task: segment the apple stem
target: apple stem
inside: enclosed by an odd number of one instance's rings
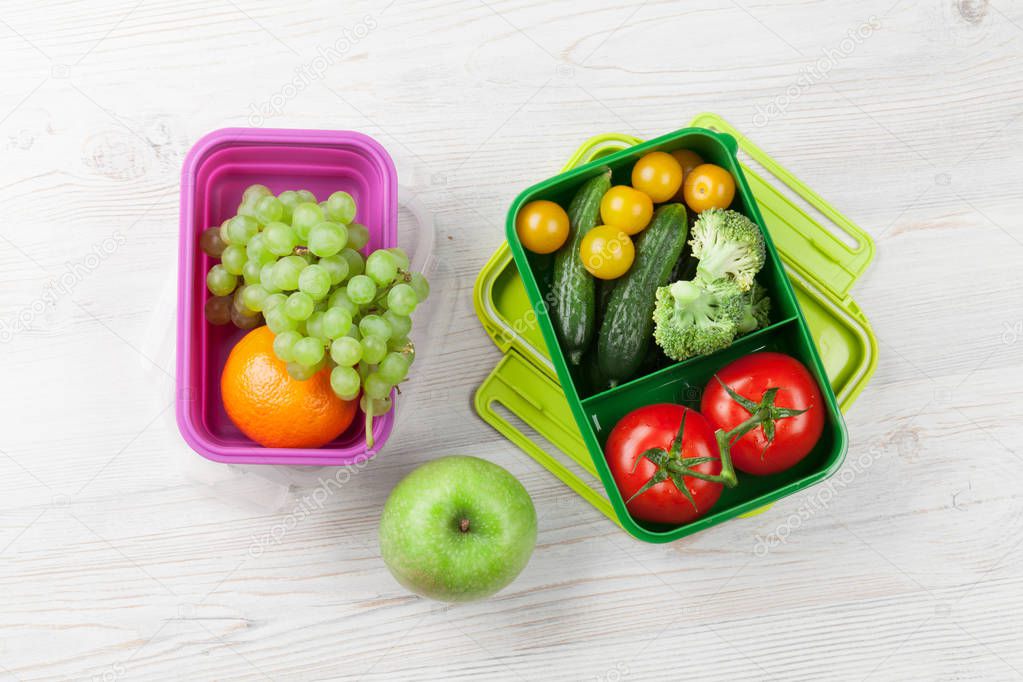
[[[460,520],[459,526],[459,530],[464,533],[468,532],[470,527],[470,520],[464,518]]]

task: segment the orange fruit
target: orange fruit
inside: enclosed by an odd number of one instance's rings
[[[272,347],[274,335],[267,326],[261,326],[249,332],[234,346],[225,364],[221,379],[221,391],[224,407],[231,420],[245,435],[265,447],[284,448],[315,448],[327,444],[346,430],[352,422],[356,413],[357,401],[344,401],[335,394],[330,385],[330,370],[327,366],[307,381],[298,381],[288,374],[285,363],[276,357]]]

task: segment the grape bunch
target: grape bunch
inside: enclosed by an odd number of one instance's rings
[[[205,304],[205,317],[212,325],[232,324],[247,331],[265,322],[274,335],[273,350],[295,380],[306,380],[328,366],[332,390],[343,400],[353,400],[361,395],[360,405],[366,417],[366,445],[373,446],[372,419],[391,410],[391,390],[405,379],[416,354],[410,336],[412,311],[429,295],[429,283],[421,273],[411,272],[408,255],[400,248],[379,249],[364,257],[361,252],[369,241],[368,228],[354,221],[357,206],[350,194],[339,190],[320,203],[309,190],[287,190],[276,196],[266,187],[258,184],[246,188],[236,215],[217,227],[210,227],[200,235],[200,250],[219,261],[208,270],[206,284],[212,295]]]

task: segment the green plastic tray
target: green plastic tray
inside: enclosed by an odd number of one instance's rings
[[[664,543],[735,516],[754,513],[774,500],[820,481],[840,465],[844,441],[840,415],[832,414],[834,428],[828,453],[814,451],[798,468],[770,477],[745,476],[737,489],[727,490],[711,515],[680,528],[664,528],[638,523],[629,517],[607,473],[600,447],[608,430],[627,409],[658,400],[677,400],[734,356],[765,347],[784,349],[825,372],[839,406],[846,409],[865,386],[876,366],[877,346],[866,319],[847,293],[874,255],[870,238],[718,116],[703,113],[691,125],[727,134],[720,139],[731,157],[736,145],[742,150],[742,167],[749,186],[741,188],[754,198],[773,241],[791,282],[788,312],[795,313],[703,362],[692,361],[661,370],[654,378],[644,378],[582,402],[561,387],[536,316],[507,244],[501,246],[477,277],[474,301],[481,323],[505,355],[474,397],[477,411],[487,421],[611,519],[642,540]],[[572,169],[641,143],[637,138],[609,133],[590,139],[573,155],[565,169]],[[586,443],[569,402],[574,400],[585,419],[598,418]],[[544,438],[570,461],[536,442]],[[813,345],[819,350],[821,366],[814,361]]]

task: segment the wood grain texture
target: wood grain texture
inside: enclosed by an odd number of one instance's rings
[[[1019,437],[1023,405],[1023,240],[1018,152],[1023,139],[1023,5],[1012,0],[868,0],[862,3],[731,0],[631,3],[519,0],[397,0],[388,3],[155,0],[112,2],[6,0],[0,8],[0,322],[3,428],[0,447],[0,679],[215,680],[852,679],[1010,679],[1023,677],[1023,503]],[[880,368],[848,417],[851,445],[841,484],[826,500],[817,488],[786,499],[762,515],[726,524],[666,547],[635,543],[475,416],[469,398],[500,356],[476,321],[470,298],[474,276],[501,241],[504,211],[518,190],[553,173],[586,137],[611,130],[647,137],[678,128],[700,111],[720,112],[875,238],[878,258],[853,291],[880,340]],[[149,343],[166,325],[157,302],[175,274],[179,167],[191,143],[212,128],[251,125],[359,129],[380,139],[397,159],[402,180],[436,220],[441,343],[422,354],[399,427],[383,455],[312,507],[311,488],[294,487],[272,507],[241,503],[235,484],[182,452],[172,417],[172,364]],[[389,488],[417,464],[446,453],[479,453],[509,468],[533,494],[540,518],[539,544],[527,570],[507,591],[484,603],[447,607],[412,597],[393,581],[378,557],[374,527]]]

